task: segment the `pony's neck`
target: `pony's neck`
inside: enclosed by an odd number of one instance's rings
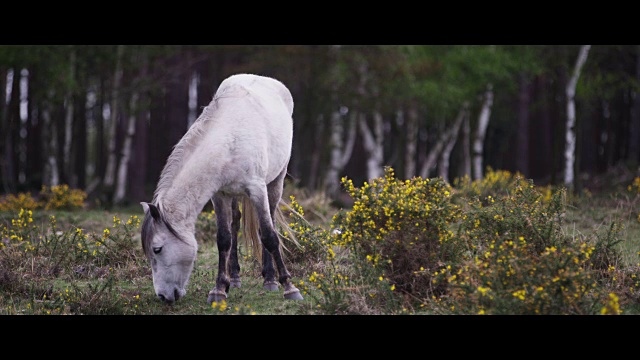
[[[174,226],[179,227],[183,227],[185,231],[191,232],[195,231],[195,224],[198,216],[206,204],[210,199],[214,191],[212,187],[213,184],[200,181],[192,181],[178,186],[173,185],[158,197],[158,202],[162,207],[166,218]]]

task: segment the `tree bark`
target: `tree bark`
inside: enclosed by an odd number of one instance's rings
[[[473,148],[473,162],[474,180],[481,180],[483,177],[483,164],[484,142],[486,134],[486,130],[488,126],[492,108],[494,95],[493,94],[492,84],[488,84],[487,88],[484,95],[484,99],[478,121],[478,126],[474,135]]]
[[[461,125],[466,118],[468,118],[468,113],[469,103],[465,102],[457,116],[452,128],[447,132],[447,139],[445,140],[443,148],[440,154],[438,166],[439,176],[443,179],[448,182],[449,176],[448,177],[450,160],[450,155],[457,141],[458,136]]]
[[[446,129],[440,136],[423,161],[419,172],[420,176],[425,179],[429,177],[432,169],[435,167],[438,158],[443,148],[448,137],[448,132]]]
[[[43,180],[44,184],[50,187],[60,185],[60,179],[59,168],[57,159],[58,143],[58,131],[56,122],[52,118],[52,111],[51,100],[54,94],[54,90],[50,88],[47,93],[47,97],[42,107],[42,118],[44,125],[42,134],[44,143],[47,144],[46,155],[46,162]]]
[[[87,101],[86,90],[82,90],[76,97],[76,103],[79,106],[75,106],[75,120],[74,131],[73,152],[75,153],[74,178],[75,187],[82,189],[86,188],[87,149],[87,109],[86,105]]]
[[[6,193],[12,193],[15,191],[12,187],[7,166],[7,150],[11,148],[10,144],[8,145],[10,131],[9,130],[8,107],[6,100],[8,95],[6,91],[7,87],[7,75],[8,69],[4,67],[0,66],[0,171],[3,190]]]
[[[343,125],[345,117],[341,114],[340,110],[336,110],[331,114],[330,129],[331,133],[330,148],[331,146],[329,166],[325,176],[325,188],[327,193],[331,198],[335,198],[338,194],[340,189],[340,181],[339,176],[345,166],[351,157],[355,142],[356,134],[357,113],[353,111],[350,115],[349,126],[345,136],[345,130]],[[344,140],[346,135],[346,145]]]
[[[74,88],[76,61],[76,51],[74,46],[71,46],[69,57],[69,82],[67,82],[67,90],[65,96],[65,112],[64,133],[63,156],[63,174],[64,182],[72,187],[76,187],[77,181],[74,179],[72,167],[72,149],[74,106]]]
[[[10,90],[10,94],[6,94],[8,100],[4,109],[4,121],[5,125],[3,134],[4,138],[4,146],[1,166],[3,186],[7,193],[15,193],[17,190],[16,147],[18,136],[16,136],[19,131],[20,117],[19,109],[20,105],[20,91],[19,87],[20,79],[20,72],[14,68],[9,70],[11,74],[6,80],[11,83],[6,85]],[[7,100],[3,97],[2,101]]]
[[[117,138],[117,127],[120,103],[119,105],[120,88],[123,75],[122,62],[124,47],[123,45],[118,45],[117,48],[116,63],[111,94],[110,117],[109,121],[108,144],[108,158],[103,183],[104,187],[108,189],[113,187],[115,179],[115,175],[117,162],[117,154],[116,150]]]
[[[132,149],[132,143],[136,128],[138,94],[135,90],[130,99],[128,123],[127,130],[122,148],[122,153],[118,168],[116,187],[114,195],[113,202],[116,205],[121,205],[125,200],[127,180],[127,172]]]
[[[411,102],[407,111],[407,116],[405,117],[406,125],[406,130],[405,137],[406,141],[405,146],[405,179],[410,179],[416,176],[416,158],[418,135],[418,111],[416,102]]]
[[[471,178],[472,174],[472,170],[471,149],[471,140],[470,117],[467,109],[467,113],[464,119],[462,124],[463,136],[462,142],[463,168],[463,174],[461,175]]]
[[[583,66],[587,59],[588,53],[590,49],[590,45],[582,45],[571,77],[565,89],[567,100],[566,109],[567,113],[565,139],[565,148],[564,157],[565,161],[564,168],[564,185],[568,188],[573,190],[574,187],[575,146],[576,138],[575,129],[574,130],[576,120],[575,105],[575,93],[578,80]]]
[[[517,123],[518,123],[516,135],[516,170],[526,177],[530,177],[529,164],[529,110],[531,99],[529,80],[523,71],[519,76],[519,93],[518,100]]]
[[[637,166],[640,162],[640,92],[631,89],[632,106],[630,118],[629,133],[629,150],[628,157],[632,165]],[[636,45],[636,52],[635,75],[636,81],[640,84],[640,45]]]
[[[365,115],[361,116],[358,121],[360,132],[363,138],[364,146],[367,156],[367,178],[370,180],[383,176],[383,118],[379,111],[373,111],[373,130],[371,130],[367,124]]]

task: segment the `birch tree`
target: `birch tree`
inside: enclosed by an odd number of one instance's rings
[[[119,111],[119,106],[120,88],[123,75],[122,62],[124,47],[122,44],[117,46],[116,62],[111,93],[110,114],[109,121],[108,142],[108,158],[103,183],[106,188],[112,187],[114,183],[117,161],[116,143],[117,139],[117,123]]]
[[[436,168],[436,165],[439,165],[438,175],[442,176],[444,172],[448,172],[449,161],[450,153],[455,143],[461,124],[468,113],[468,103],[465,103],[454,121],[453,125],[444,129],[439,136],[435,144],[430,149],[421,166],[419,174],[422,178],[429,178],[432,170]],[[444,151],[448,154],[443,155]]]
[[[123,203],[126,195],[127,176],[127,172],[132,149],[132,143],[136,128],[138,94],[138,92],[134,91],[130,99],[129,109],[128,123],[122,150],[121,158],[118,167],[116,186],[113,201],[113,203],[118,205]]]
[[[576,89],[583,65],[586,61],[591,45],[582,45],[571,76],[566,87],[566,97],[567,101],[566,108],[567,115],[565,136],[564,167],[564,184],[568,189],[573,189],[574,181],[575,149],[576,142],[575,125],[576,121],[575,98]]]
[[[73,83],[75,78],[76,62],[76,49],[72,45],[69,54],[68,74],[69,77],[66,83],[67,89],[64,102],[65,106],[64,137],[63,152],[63,167],[64,175],[69,185],[75,186],[76,181],[73,181],[73,172],[71,162],[72,157],[71,153],[73,132],[74,103],[73,88],[74,88]]]
[[[471,151],[470,153],[471,145],[471,135],[470,118],[468,112],[463,120],[462,127],[463,132],[462,139],[462,148],[463,156],[462,175],[471,178],[472,174],[471,165]]]
[[[341,188],[340,175],[351,157],[356,137],[357,111],[351,110],[346,106],[342,102],[338,96],[343,79],[341,72],[342,59],[341,50],[341,45],[332,45],[329,50],[329,54],[333,64],[329,70],[331,97],[330,95],[332,109],[329,120],[329,161],[327,169],[324,176],[323,186],[324,190],[330,198],[336,198]],[[360,88],[359,90],[362,94],[365,90]],[[362,86],[362,78],[360,82]]]
[[[367,123],[365,114],[361,114],[358,118],[358,122],[360,133],[363,138],[363,143],[367,156],[366,169],[367,167],[367,179],[372,179],[380,177],[383,175],[384,158],[383,147],[383,126],[384,126],[382,114],[377,110],[372,113],[372,118],[373,124],[371,129]]]
[[[456,144],[460,128],[462,124],[469,115],[469,102],[465,102],[462,107],[453,125],[447,133],[447,138],[444,143],[443,148],[440,154],[438,168],[439,176],[448,182],[449,176],[448,177],[450,162],[450,156],[454,146]]]
[[[132,144],[136,131],[136,127],[140,111],[139,98],[140,85],[146,77],[148,72],[148,58],[145,52],[141,51],[140,56],[142,58],[137,60],[142,64],[140,74],[134,82],[133,91],[130,99],[129,108],[129,112],[127,128],[122,148],[121,158],[119,163],[117,176],[116,187],[113,200],[113,204],[122,204],[125,198],[128,182],[128,171],[133,148]]]
[[[479,180],[483,178],[483,164],[484,142],[493,104],[493,88],[492,84],[488,84],[484,94],[481,110],[478,119],[478,124],[474,135],[473,144],[473,172],[474,180]]]
[[[330,123],[330,156],[329,165],[325,177],[325,188],[327,193],[330,197],[335,198],[340,190],[340,174],[351,157],[356,137],[356,133],[357,113],[354,111],[346,118],[347,112],[346,106],[339,109],[332,112]],[[349,119],[348,120],[348,127],[346,130],[344,126],[345,119]]]
[[[405,136],[406,140],[405,145],[405,179],[410,179],[416,175],[416,169],[417,167],[415,157],[416,159],[417,146],[419,127],[419,116],[416,102],[411,102],[407,111],[407,116],[402,118],[406,123],[406,129]]]
[[[0,170],[4,192],[9,193],[15,192],[15,184],[13,178],[13,167],[12,154],[13,148],[11,135],[12,135],[9,116],[9,105],[11,102],[12,90],[14,87],[13,82],[14,82],[13,69],[8,69],[0,66],[0,155]]]

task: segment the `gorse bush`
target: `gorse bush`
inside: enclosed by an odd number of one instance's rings
[[[596,271],[620,259],[614,247],[619,242],[615,226],[606,234],[592,238],[572,238],[562,232],[565,207],[565,189],[556,190],[548,202],[542,202],[543,195],[538,192],[532,182],[519,178],[507,187],[505,194],[495,198],[488,196],[485,202],[478,200],[472,201],[461,222],[459,236],[472,245],[469,258],[459,264],[451,264],[435,274],[434,283],[440,285],[444,283],[451,287],[446,299],[453,312],[485,314],[596,314],[611,301],[609,287],[603,287],[601,281],[608,275]]]
[[[70,189],[68,185],[65,184],[61,185],[48,187],[43,186],[40,194],[42,198],[43,208],[46,210],[56,209],[57,210],[69,210],[82,208],[87,197],[87,194],[83,191],[79,189]]]
[[[51,210],[71,210],[83,208],[87,195],[85,192],[79,189],[70,189],[68,185],[63,184],[49,187],[43,185],[38,198],[31,197],[31,192],[14,194],[10,194],[0,198],[0,211],[17,211],[21,209],[34,210],[38,209]]]
[[[395,179],[393,169],[387,167],[383,178],[374,179],[357,189],[347,177],[341,181],[354,201],[353,209],[339,212],[333,218],[331,224],[332,232],[300,222],[300,218],[294,216],[291,227],[304,245],[327,259],[324,273],[314,272],[309,276],[307,289],[314,289],[320,296],[311,295],[317,302],[317,311],[353,313],[375,312],[382,308],[384,313],[398,313],[420,303],[422,298],[434,296],[444,290],[433,286],[428,275],[447,261],[457,261],[465,247],[457,242],[450,226],[460,217],[460,209],[450,201],[452,188],[440,178],[426,180],[419,178],[403,181]],[[303,210],[296,203],[297,213],[304,214]]]
[[[469,176],[466,176],[454,179],[452,184],[456,191],[456,195],[465,199],[470,198],[478,198],[485,199],[490,196],[494,198],[499,194],[503,193],[517,177],[522,177],[521,173],[515,173],[505,170],[495,170],[490,167],[487,167],[483,178],[479,180],[471,180]]]
[[[28,193],[9,194],[0,198],[0,211],[5,211],[25,209],[29,209],[34,210],[40,207],[40,203],[32,197],[30,192],[26,192]]]
[[[490,167],[487,167],[483,178],[478,180],[471,180],[468,175],[454,179],[452,185],[454,189],[454,202],[459,203],[463,203],[469,199],[479,199],[487,204],[491,199],[501,195],[505,195],[515,184],[520,179],[524,179],[524,176],[518,172],[513,173],[507,170],[495,170]],[[536,191],[542,196],[539,200],[547,204],[551,199],[554,192],[563,190],[563,186],[551,185],[536,186]],[[576,198],[574,194],[565,192],[564,196],[567,203],[571,202]],[[583,189],[581,194],[590,198],[591,194],[587,189]]]
[[[357,189],[349,179],[343,179],[343,184],[355,203],[351,210],[337,212],[331,223],[332,232],[303,223],[301,217],[292,213],[292,228],[314,254],[325,259],[323,272],[313,271],[301,286],[314,299],[315,306],[305,311],[315,313],[380,313],[391,314],[422,310],[430,313],[489,314],[621,314],[624,302],[638,301],[638,268],[620,269],[620,256],[618,248],[620,227],[613,223],[605,233],[568,236],[563,230],[567,196],[564,187],[549,193],[538,191],[532,181],[502,172],[486,181],[486,187],[479,181],[469,197],[451,194],[457,191],[440,179],[414,179],[402,181],[395,179],[391,168],[386,168],[384,178],[374,179]],[[296,203],[297,214],[304,214],[302,208]]]
[[[432,285],[428,276],[421,275],[431,273],[447,262],[454,262],[458,260],[465,249],[451,230],[451,225],[459,220],[461,215],[460,208],[451,202],[452,189],[442,178],[424,179],[418,177],[404,181],[396,179],[392,168],[386,168],[384,177],[375,179],[359,188],[354,187],[350,180],[342,179],[347,191],[354,200],[353,208],[342,216],[337,216],[334,226],[341,230],[340,244],[351,251],[363,275],[371,274],[377,278],[387,279],[391,289],[397,293],[404,294],[407,306],[419,304],[414,300],[433,296],[438,294],[443,290]]]

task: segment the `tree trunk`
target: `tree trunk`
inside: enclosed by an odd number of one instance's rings
[[[147,195],[146,192],[147,166],[148,155],[147,150],[148,148],[147,139],[149,128],[149,110],[145,107],[141,111],[136,124],[134,148],[131,165],[129,170],[130,176],[130,182],[129,196],[132,202],[148,201],[151,197],[151,194]],[[145,93],[140,94],[140,103],[147,104],[147,97]]]
[[[64,182],[72,187],[76,187],[77,183],[77,179],[74,179],[72,167],[72,148],[74,107],[74,88],[76,61],[76,51],[74,46],[71,46],[69,57],[69,75],[70,83],[67,83],[67,91],[65,95],[65,112],[64,133],[63,156],[63,176]]]
[[[77,103],[75,114],[74,138],[73,145],[74,143],[75,163],[73,175],[75,181],[75,187],[85,190],[86,184],[87,152],[87,113],[86,102],[87,104],[86,90],[78,92],[76,104]]]
[[[629,150],[628,157],[632,165],[637,167],[640,162],[640,92],[635,90],[631,90],[632,94],[632,105],[629,129]],[[636,45],[636,50],[635,77],[637,82],[640,83],[640,45]]]
[[[330,155],[329,167],[326,173],[325,180],[325,188],[327,193],[331,198],[335,198],[338,194],[340,189],[340,181],[339,176],[345,166],[351,157],[355,142],[356,132],[357,113],[353,111],[349,118],[349,127],[346,136],[346,145],[345,142],[345,130],[343,125],[345,117],[341,114],[340,110],[336,110],[331,114],[330,129],[331,133],[330,148],[331,146]]]
[[[30,188],[40,189],[43,183],[44,155],[44,145],[47,144],[42,142],[42,129],[43,125],[39,118],[39,108],[41,105],[40,92],[35,90],[38,88],[37,80],[37,75],[34,71],[30,71],[28,78],[28,105],[29,119],[27,136],[26,140],[27,148],[26,168],[25,171],[27,175],[27,183]]]
[[[313,189],[317,187],[318,179],[318,174],[320,161],[323,153],[320,149],[322,149],[323,145],[324,135],[324,114],[319,114],[314,124],[315,130],[313,136],[314,151],[312,151],[310,162],[310,167],[308,187]]]
[[[17,190],[16,151],[17,143],[20,121],[20,115],[19,111],[20,105],[20,90],[19,88],[20,72],[15,69],[9,69],[10,75],[7,79],[7,87],[10,93],[5,96],[9,98],[4,109],[4,133],[0,136],[4,136],[4,146],[1,167],[3,186],[7,193],[15,193]],[[6,100],[4,97],[2,100]]]
[[[0,170],[2,185],[2,190],[6,193],[11,193],[15,192],[15,188],[13,188],[10,179],[8,165],[7,163],[8,149],[11,149],[11,145],[7,143],[10,139],[8,112],[8,105],[6,101],[7,95],[6,88],[7,90],[7,76],[8,70],[4,67],[0,66]]]
[[[566,94],[567,100],[566,109],[567,113],[565,139],[565,148],[564,157],[565,161],[564,168],[564,185],[568,188],[573,190],[574,187],[575,146],[576,138],[574,126],[576,121],[575,104],[575,92],[578,80],[583,66],[587,59],[588,53],[590,49],[590,45],[582,45],[571,77],[566,87]]]
[[[60,179],[59,168],[57,159],[58,143],[58,131],[56,122],[52,118],[52,106],[51,104],[54,93],[54,89],[48,89],[47,98],[44,102],[42,108],[42,118],[44,125],[42,134],[43,138],[43,143],[47,144],[46,155],[46,162],[43,180],[44,184],[50,187],[60,185]]]
[[[138,92],[134,90],[130,100],[129,110],[129,114],[127,130],[122,148],[121,158],[119,163],[117,177],[116,187],[114,195],[113,202],[116,205],[121,205],[125,200],[127,180],[127,172],[132,149],[132,143],[136,128],[138,94]]]
[[[438,158],[443,148],[448,137],[449,131],[445,130],[440,136],[437,141],[435,145],[431,147],[431,149],[423,161],[421,165],[420,173],[420,177],[425,179],[429,177],[432,169],[435,167]]]
[[[493,95],[492,84],[488,84],[487,88],[484,95],[484,99],[478,121],[478,126],[474,135],[473,148],[473,162],[474,180],[481,180],[483,177],[483,160],[484,142],[492,108],[493,102]]]
[[[517,123],[518,123],[516,135],[516,170],[526,177],[530,177],[529,164],[529,110],[531,98],[529,82],[526,75],[523,71],[519,76],[519,95],[518,100]]]
[[[112,88],[111,97],[110,113],[108,139],[108,159],[104,177],[103,184],[107,191],[112,188],[115,180],[115,176],[117,161],[117,154],[116,150],[117,138],[117,127],[120,103],[119,105],[120,88],[123,75],[122,62],[124,47],[122,44],[117,46],[116,64]]]
[[[455,121],[453,126],[447,133],[447,138],[445,142],[442,150],[440,154],[438,168],[439,172],[439,176],[443,179],[448,182],[449,176],[448,177],[450,160],[450,155],[457,141],[458,136],[461,125],[466,118],[468,118],[468,111],[469,103],[465,102],[462,107]]]
[[[368,126],[364,114],[359,119],[359,126],[360,132],[363,138],[364,147],[367,154],[367,178],[370,180],[383,176],[383,118],[379,111],[374,111],[373,116],[373,132]]]
[[[463,156],[463,176],[472,177],[471,145],[471,141],[470,139],[471,135],[470,122],[470,117],[467,109],[467,113],[464,119],[462,124],[463,136],[462,150]]]
[[[406,130],[405,137],[406,141],[405,146],[405,179],[410,179],[416,176],[416,158],[418,134],[418,111],[416,102],[411,102],[408,109],[406,118]]]

